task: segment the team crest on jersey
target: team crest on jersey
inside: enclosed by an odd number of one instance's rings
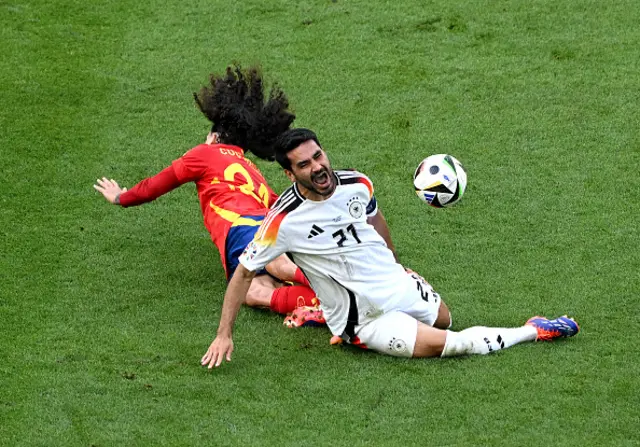
[[[407,346],[405,341],[401,339],[398,339],[394,337],[392,339],[389,344],[389,349],[394,351],[398,353],[402,353],[406,351],[407,350]]]
[[[363,215],[365,209],[363,205],[359,200],[358,197],[353,197],[349,200],[348,205],[348,209],[350,214],[353,218],[358,219]]]

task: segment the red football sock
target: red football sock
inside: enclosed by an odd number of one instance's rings
[[[307,286],[285,286],[274,290],[271,298],[270,309],[275,312],[282,314],[286,314],[292,312],[296,307],[305,306],[310,306],[314,304],[313,300],[316,296],[315,292]]]
[[[300,268],[298,267],[296,270],[294,274],[294,281],[299,284],[307,286],[310,286],[310,284],[306,277]]]

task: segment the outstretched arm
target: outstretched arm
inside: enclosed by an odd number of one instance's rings
[[[120,205],[124,207],[135,206],[152,201],[159,197],[176,188],[183,183],[177,177],[173,166],[169,166],[157,174],[142,181],[135,185],[131,190],[127,191],[127,188],[120,188],[117,182],[112,179],[110,180],[105,177],[97,180],[97,184],[93,185],[95,189],[102,193],[106,200],[113,204]]]
[[[243,303],[252,280],[255,276],[255,272],[249,271],[241,263],[237,268],[227,288],[224,299],[219,326],[216,337],[201,360],[201,364],[208,367],[210,369],[214,366],[219,367],[225,357],[229,363],[234,348],[232,337],[233,327],[238,313],[242,303]]]

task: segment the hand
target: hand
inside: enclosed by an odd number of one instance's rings
[[[206,367],[207,363],[210,370],[214,366],[219,367],[224,357],[228,363],[231,361],[231,354],[234,348],[233,342],[231,337],[222,336],[218,335],[214,340],[201,360],[201,364]]]
[[[116,200],[118,196],[122,193],[127,191],[127,188],[120,188],[117,182],[112,179],[110,180],[105,177],[101,179],[97,179],[97,183],[92,186],[104,196],[106,200],[113,204],[116,204]]]

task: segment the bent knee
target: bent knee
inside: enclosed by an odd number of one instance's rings
[[[452,321],[451,314],[446,304],[442,300],[439,309],[437,318],[432,327],[439,329],[447,329],[451,327]]]
[[[447,336],[447,332],[421,323],[419,323],[416,337],[416,341],[412,357],[416,358],[435,357],[440,357],[446,345]]]
[[[268,284],[264,284],[254,279],[252,282],[250,287],[245,298],[244,304],[250,307],[259,307],[266,308],[270,307],[271,302],[271,298],[275,289],[273,285]]]

